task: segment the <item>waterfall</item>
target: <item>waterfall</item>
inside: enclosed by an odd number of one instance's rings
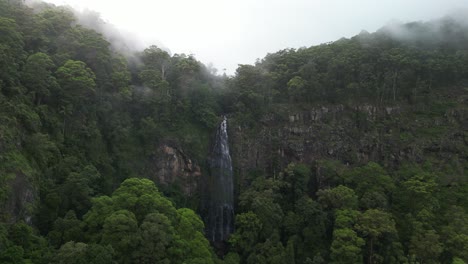
[[[210,171],[208,186],[207,200],[206,235],[208,239],[214,242],[226,241],[229,235],[233,232],[234,226],[234,211],[233,207],[234,199],[232,163],[229,150],[227,128],[227,120],[225,116],[217,131],[215,142],[208,160]]]

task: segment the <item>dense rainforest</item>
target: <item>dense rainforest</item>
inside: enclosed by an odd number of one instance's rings
[[[435,21],[388,25],[373,33],[363,32],[354,37],[307,48],[281,50],[267,55],[253,65],[239,65],[234,76],[216,75],[192,55],[174,54],[154,45],[138,52],[124,46],[120,38],[104,33],[105,24],[96,14],[88,15],[84,24],[82,16],[71,9],[43,3],[28,5],[19,0],[0,0],[0,263],[263,263],[457,263],[468,263],[468,23],[464,17],[446,17]],[[207,159],[223,115],[227,117],[234,181],[234,231],[222,245],[211,243],[205,235],[203,196],[206,192]]]

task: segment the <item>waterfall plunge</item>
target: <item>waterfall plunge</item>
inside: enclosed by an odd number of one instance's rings
[[[209,240],[215,242],[226,241],[229,235],[233,232],[234,226],[234,211],[233,207],[234,199],[232,163],[229,150],[227,128],[227,120],[225,116],[217,131],[216,140],[209,158],[210,175],[208,184],[209,186],[207,215],[206,222],[206,234]]]

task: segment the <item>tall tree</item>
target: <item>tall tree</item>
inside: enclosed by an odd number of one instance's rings
[[[367,239],[367,245],[368,249],[367,254],[368,263],[375,263],[374,259],[376,258],[375,251],[375,244],[377,240],[383,236],[396,234],[395,222],[394,221],[391,214],[386,212],[375,209],[371,209],[366,211],[359,217],[355,228]]]

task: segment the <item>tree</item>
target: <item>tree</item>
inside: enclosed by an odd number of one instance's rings
[[[130,178],[124,181],[118,189],[112,194],[112,199],[116,208],[128,210],[134,213],[138,221],[140,222],[145,218],[148,213],[157,212],[164,214],[173,222],[177,219],[177,212],[172,203],[160,193],[153,182],[147,179]]]
[[[154,100],[157,100],[159,102],[168,102],[171,98],[171,94],[169,88],[170,88],[169,83],[161,78],[158,71],[151,69],[144,69],[138,75],[141,80],[145,86],[151,89]]]
[[[431,203],[436,203],[432,195],[435,191],[437,187],[437,183],[435,181],[435,175],[429,172],[422,172],[413,176],[409,179],[402,183],[403,187],[404,195],[406,195],[401,198],[407,198],[409,202],[408,206],[409,206],[413,213],[417,212],[422,209],[428,207],[432,207]]]
[[[24,250],[19,246],[11,246],[9,247],[8,247],[0,253],[0,261],[3,263],[24,264],[22,263],[26,264],[25,260],[23,258]]]
[[[353,228],[358,219],[360,215],[360,212],[355,210],[343,209],[345,210],[339,210],[335,211],[335,219],[334,228],[337,229]]]
[[[218,106],[216,102],[216,98],[213,93],[209,86],[201,86],[191,92],[190,97],[191,104],[190,106],[195,120],[198,120],[201,124],[210,129],[214,129],[218,123]]]
[[[295,204],[296,201],[302,197],[307,193],[311,174],[310,168],[303,164],[296,164],[292,163],[288,165],[285,171],[286,172],[285,181],[289,183],[291,187],[291,192],[289,192],[293,194],[292,200],[292,204]]]
[[[165,81],[168,74],[168,70],[170,66],[170,55],[165,51],[154,45],[144,50],[142,54],[142,59],[146,69],[158,70],[156,76],[159,76],[161,80]]]
[[[284,200],[280,191],[288,185],[282,181],[273,179],[265,179],[261,176],[255,180],[247,190],[243,192],[239,198],[239,204],[241,209],[245,211],[252,211],[259,218],[262,223],[262,235],[265,240],[274,230],[280,228],[284,213],[281,204]]]
[[[115,263],[113,260],[115,253],[114,249],[110,246],[104,246],[97,244],[88,244],[86,253],[88,261],[87,263],[100,264],[111,264]]]
[[[23,48],[24,45],[22,37],[18,30],[17,25],[15,21],[11,19],[3,17],[0,17],[0,81],[4,82],[7,85],[12,85],[17,79],[20,71],[18,71],[24,57],[24,53]]]
[[[286,251],[280,240],[279,234],[275,231],[264,243],[259,243],[254,247],[254,251],[247,257],[246,263],[250,264],[254,264],[258,263],[263,264],[269,264],[294,263],[294,260],[288,260],[287,257]]]
[[[69,116],[73,114],[77,114],[85,110],[90,110],[88,104],[93,101],[96,85],[95,80],[96,78],[92,70],[88,68],[84,62],[78,61],[68,60],[64,65],[57,69],[56,74],[59,85],[60,83],[61,90],[57,91],[56,98],[57,104],[60,105],[61,113],[63,116],[62,132],[65,136],[66,128],[66,121]]]
[[[374,263],[374,245],[377,239],[385,235],[392,234],[396,234],[395,223],[393,219],[392,220],[392,215],[386,212],[375,209],[371,209],[366,211],[359,217],[355,228],[361,233],[363,237],[367,238],[368,251],[367,253],[368,261],[370,264]]]
[[[70,241],[79,241],[83,239],[82,231],[81,226],[81,221],[77,219],[74,211],[70,211],[62,218],[58,218],[54,223],[53,230],[50,231],[48,235],[52,245],[58,247],[63,244]]]
[[[86,264],[89,262],[86,258],[87,245],[84,243],[80,243],[82,242],[75,243],[74,241],[70,241],[63,245],[59,250],[56,256],[56,262],[60,264],[69,264],[67,263],[76,264]]]
[[[356,192],[360,200],[360,206],[366,209],[373,208],[386,208],[388,205],[387,196],[392,192],[395,187],[393,181],[384,169],[379,164],[372,162],[370,162],[364,166],[355,168],[345,173],[344,176],[346,182],[350,184]]]
[[[29,56],[27,59],[22,71],[21,80],[23,84],[29,91],[33,97],[33,102],[37,105],[41,104],[41,102],[49,96],[51,90],[57,90],[57,85],[58,85],[54,76],[52,76],[52,70],[55,66],[53,62],[47,54],[39,52]]]
[[[112,82],[112,87],[114,91],[118,91],[121,95],[125,96],[129,96],[131,92],[129,86],[131,79],[131,75],[128,69],[128,67],[127,62],[123,56],[114,56],[112,59],[112,72],[111,76]]]
[[[67,177],[61,187],[61,191],[64,198],[62,201],[62,209],[67,210],[74,209],[80,218],[91,206],[91,197],[95,194],[98,187],[98,182],[101,176],[97,169],[93,165],[88,165],[79,172],[71,172]]]
[[[50,44],[54,46],[54,41],[66,31],[71,28],[71,23],[75,22],[75,18],[71,10],[64,7],[52,8],[45,8],[42,12],[37,15],[41,18],[40,22],[44,24],[40,27],[45,31],[45,35],[48,37],[51,42]]]
[[[35,133],[25,138],[24,146],[31,158],[35,160],[36,164],[42,169],[45,170],[51,164],[58,162],[59,158],[59,154],[60,152],[56,144],[50,138],[49,134]]]
[[[317,192],[318,200],[325,208],[336,209],[356,209],[358,204],[357,197],[354,191],[346,186],[341,185],[332,189],[320,190]]]
[[[439,236],[435,230],[429,230],[423,229],[420,227],[416,230],[415,230],[410,242],[409,249],[409,253],[413,256],[421,263],[439,263],[437,260],[443,251],[443,244],[439,242]]]
[[[175,241],[176,245],[172,252],[174,261],[177,262],[178,260],[183,263],[201,263],[214,264],[214,257],[208,241],[203,234],[204,225],[201,219],[192,209],[182,208],[177,210],[179,217],[179,221],[174,225],[178,235],[178,239]]]
[[[239,264],[240,262],[240,257],[237,253],[233,253],[231,252],[227,254],[224,259],[224,264]]]
[[[111,90],[110,85],[112,85],[111,75],[112,67],[112,61],[110,49],[109,50],[110,43],[102,37],[102,35],[92,29],[86,28],[80,25],[77,25],[65,31],[61,37],[57,41],[57,52],[55,55],[55,59],[58,64],[66,63],[67,60],[83,61],[92,71],[97,77],[95,80],[97,85],[100,89],[98,91],[99,96],[102,96],[102,90]]]
[[[23,222],[19,222],[9,227],[10,228],[9,233],[9,240],[16,245],[20,246],[22,249],[26,250],[30,250],[32,246],[33,234],[33,230],[30,226]]]
[[[327,216],[325,212],[322,209],[319,203],[313,200],[305,194],[302,198],[297,201],[295,208],[295,213],[299,216],[301,228],[300,234],[303,240],[304,247],[303,251],[306,257],[310,257],[313,258],[316,254],[320,254],[320,250],[326,250],[324,243],[320,242],[325,240],[327,236],[326,234]],[[299,252],[297,255],[300,256]]]
[[[175,231],[169,219],[165,215],[158,213],[152,213],[147,215],[145,219],[138,229],[141,236],[140,244],[134,254],[134,259],[139,263],[170,263],[171,255],[170,257],[171,248],[175,235]]]
[[[260,233],[262,228],[262,224],[260,220],[257,215],[250,211],[250,212],[240,214],[236,215],[235,223],[236,227],[236,231],[230,236],[229,242],[236,250],[240,254],[245,257],[249,255],[251,251],[258,242],[260,237]]]
[[[89,263],[98,264],[110,264],[114,263],[113,258],[114,250],[109,246],[103,246],[95,244],[87,244],[79,242],[70,241],[61,246],[57,253],[55,260],[55,263],[60,264],[85,264]]]
[[[462,207],[456,206],[452,206],[447,212],[445,217],[446,225],[442,227],[441,238],[445,250],[453,256],[461,259],[466,262],[468,262],[468,252],[465,250],[468,246],[468,215]]]
[[[233,81],[233,86],[232,91],[237,111],[252,115],[252,118],[260,117],[264,110],[265,106],[266,96],[263,92],[264,91],[263,87],[264,83],[262,83],[263,76],[261,70],[253,66],[249,65],[239,65],[236,71],[236,77]]]
[[[303,100],[306,92],[305,90],[306,84],[307,86],[306,81],[299,76],[294,77],[288,81],[287,85],[288,89],[288,93],[292,101],[297,102]]]
[[[87,230],[87,234],[92,240],[104,246],[109,244],[116,252],[116,258],[123,263],[139,261],[143,262],[150,261],[177,263],[213,263],[213,257],[209,243],[203,235],[204,226],[199,216],[189,209],[183,208],[177,210],[172,203],[160,193],[152,181],[145,179],[130,178],[124,181],[118,189],[114,191],[111,197],[103,196],[92,200],[93,205],[89,211],[84,217],[85,226]]]
[[[348,263],[353,264],[358,263],[362,263],[363,259],[361,251],[361,247],[365,244],[364,240],[358,236],[356,232],[351,229],[347,228],[341,229],[335,229],[333,232],[333,241],[331,245],[331,251],[330,256],[332,263]]]
[[[138,232],[138,224],[134,214],[132,212],[125,210],[118,210],[106,218],[103,226],[102,235],[102,239],[101,243],[105,245],[111,245],[114,250],[115,248],[117,259],[122,263],[131,263],[131,257],[137,246],[140,239],[140,235]]]
[[[65,99],[67,103],[71,104],[76,107],[78,102],[84,102],[88,101],[91,96],[95,94],[95,90],[96,86],[95,81],[96,78],[92,70],[88,68],[84,62],[80,61],[67,60],[64,65],[57,69],[56,73],[57,79],[63,91],[62,95]]]

